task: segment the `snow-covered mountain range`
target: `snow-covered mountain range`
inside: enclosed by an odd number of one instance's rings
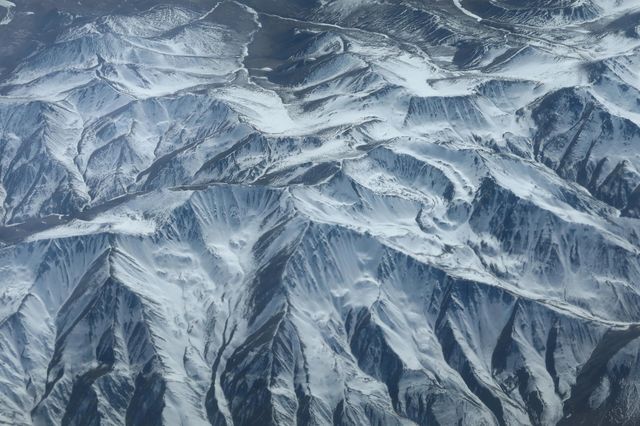
[[[31,425],[629,425],[640,424],[640,18],[638,0],[326,0],[150,1],[0,0],[0,285],[0,424]]]

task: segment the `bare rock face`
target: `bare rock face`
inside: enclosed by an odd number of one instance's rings
[[[0,132],[0,423],[16,425],[236,425],[630,425],[640,423],[640,6],[633,0],[439,0],[430,2],[354,0],[124,1],[0,2]]]

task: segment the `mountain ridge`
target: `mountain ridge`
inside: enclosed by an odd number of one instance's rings
[[[118,2],[19,2],[0,26],[0,36],[21,29],[0,52],[0,314],[0,423],[27,425],[162,424],[219,425],[634,424],[639,420],[640,252],[638,221],[640,182],[640,136],[637,8],[632,1],[586,0],[563,2],[475,1],[300,1],[294,0],[138,3]]]

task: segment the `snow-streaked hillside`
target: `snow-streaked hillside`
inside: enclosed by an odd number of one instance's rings
[[[428,3],[415,0],[270,0],[155,2],[0,2],[0,37],[13,40],[0,53],[0,424],[25,425],[455,425],[627,425],[640,423],[640,33],[640,8],[634,0],[438,0]]]

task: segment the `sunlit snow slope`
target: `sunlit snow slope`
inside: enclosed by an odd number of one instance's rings
[[[640,425],[640,16],[637,0],[268,0],[159,2],[155,1],[0,1],[0,424],[21,425],[588,425]]]

